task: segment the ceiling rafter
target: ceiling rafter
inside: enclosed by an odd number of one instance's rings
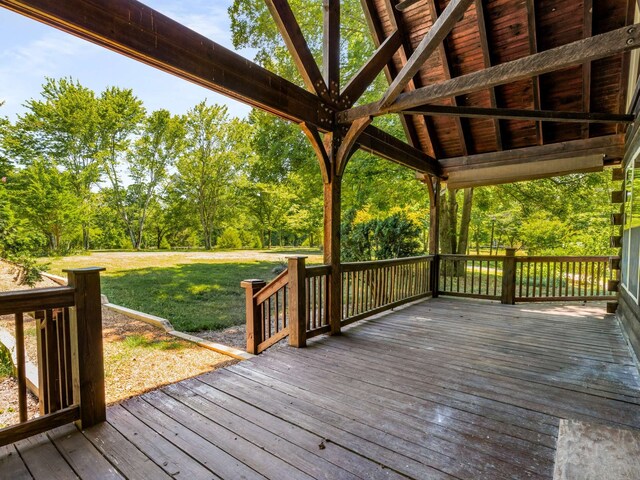
[[[299,25],[289,4],[288,0],[264,0],[281,34],[298,70],[307,88],[311,91],[315,91],[318,96],[326,101],[330,101],[328,89],[317,63],[310,50]]]
[[[618,29],[586,39],[580,40],[533,55],[508,62],[486,69],[415,90],[411,92],[401,94],[392,106],[381,109],[378,103],[374,103],[352,108],[339,114],[341,122],[347,122],[363,116],[375,116],[403,111],[441,99],[473,92],[478,90],[508,83],[559,70],[586,62],[618,54],[628,50],[640,48],[640,24]]]
[[[463,155],[469,155],[469,147],[468,125],[464,125],[461,117],[456,115],[455,119],[456,127],[459,137]],[[438,49],[443,67],[445,78],[447,80],[452,78],[451,71],[451,63],[446,38],[444,38],[442,42],[439,44]],[[439,17],[440,13],[436,0],[426,0],[432,17],[432,23],[435,23]],[[458,101],[457,97],[452,97],[451,100],[453,106],[458,106]]]
[[[402,40],[402,51],[405,57],[409,58],[414,51],[407,33],[405,29],[402,14],[394,8],[393,3],[396,0],[385,0],[384,4],[388,14],[392,27],[400,33]],[[441,150],[433,122],[429,117],[423,117],[422,120],[424,123],[427,134],[430,149],[436,159],[441,156]],[[417,89],[423,87],[420,75],[418,73],[407,86],[407,90]],[[399,73],[397,67],[391,83],[393,82]]]
[[[396,30],[388,37],[382,41],[374,53],[360,69],[350,80],[344,88],[339,99],[342,107],[349,107],[354,104],[372,83],[380,72],[388,65],[395,53],[401,45],[402,41],[399,32]]]
[[[583,110],[585,112],[590,112],[591,108],[591,75],[592,65],[591,61],[586,61],[582,68],[582,88]],[[591,37],[593,33],[593,0],[584,0],[583,13],[583,38]],[[589,123],[582,124],[582,138],[589,138]]]
[[[361,0],[362,9],[375,45],[378,49],[385,40],[385,33],[379,18],[375,11],[374,0]],[[413,147],[420,148],[420,141],[418,133],[412,118],[408,117],[404,115],[400,115],[400,120],[407,138],[409,142]],[[392,57],[384,68],[384,72],[388,82],[390,84],[392,80],[397,74],[397,70]],[[402,41],[402,35],[400,31],[396,29],[397,33]]]
[[[492,66],[491,50],[489,47],[489,40],[486,27],[484,0],[475,0],[478,24],[480,41],[483,57],[484,68],[488,68]],[[496,146],[498,150],[503,150],[502,131],[500,119],[496,118],[494,120],[494,125],[496,137]],[[490,87],[489,92],[490,104],[491,108],[498,108],[498,104],[495,87]]]
[[[537,27],[535,1],[533,0],[526,0],[528,30],[529,50],[531,56],[538,53]],[[541,110],[543,105],[542,98],[541,84],[539,74],[532,77],[533,106],[534,110]],[[544,144],[544,130],[542,122],[536,122],[536,133],[538,146]]]
[[[445,9],[431,27],[407,61],[385,93],[380,103],[382,107],[386,107],[392,104],[396,99],[400,95],[407,85],[418,73],[423,64],[443,41],[453,28],[474,0],[451,0]]]
[[[631,66],[631,57],[630,52],[625,52],[622,57],[622,70],[620,78],[619,97],[620,112],[626,112],[627,98],[629,91],[628,77],[630,76],[634,79],[638,78],[638,71],[630,72]],[[627,0],[627,7],[625,23],[628,26],[633,24],[635,18],[636,4],[640,9],[640,4],[639,0]],[[621,133],[624,131],[619,128],[617,133]]]

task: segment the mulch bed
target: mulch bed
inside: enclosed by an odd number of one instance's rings
[[[105,364],[105,383],[107,403],[114,403],[150,390],[235,363],[237,360],[166,334],[163,330],[146,323],[128,317],[103,307],[103,333]],[[18,423],[17,382],[13,378],[0,379],[0,427]],[[28,359],[33,363],[37,364],[36,328],[34,319],[25,316],[25,348]],[[0,261],[0,291],[6,291],[29,288],[14,284],[13,266]],[[14,321],[12,316],[0,316],[0,327],[14,333]],[[38,411],[37,399],[32,395],[29,401],[29,418],[36,416]],[[36,287],[46,287],[57,286],[54,282],[44,279]]]

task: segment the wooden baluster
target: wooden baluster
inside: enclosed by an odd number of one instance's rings
[[[290,291],[289,308],[290,327],[289,328],[289,345],[295,347],[302,347],[306,346],[306,328],[307,324],[305,314],[307,309],[305,304],[306,294],[306,270],[305,261],[306,257],[301,256],[299,257],[288,257],[288,282]]]
[[[471,294],[474,294],[475,276],[475,260],[472,260],[471,263],[472,263],[471,276]]]
[[[533,263],[533,276],[532,293],[532,297],[536,298],[536,292],[537,272],[537,263],[535,260],[531,263]]]
[[[523,290],[523,286],[524,282],[523,277],[524,266],[524,262],[519,262],[519,292],[518,296],[522,299]],[[503,277],[504,275],[504,265],[503,267]]]
[[[14,317],[15,319],[15,329],[16,349],[17,365],[16,365],[18,380],[19,422],[26,422],[28,418],[27,405],[26,367],[25,352],[25,345],[23,315],[22,313],[16,313]]]
[[[574,297],[575,297],[575,272],[576,268],[575,261],[573,261],[571,262],[572,266],[572,292],[571,296]]]
[[[283,290],[283,328],[285,328],[289,325],[288,316],[288,311],[289,307],[288,300],[288,295],[287,293],[288,289],[286,285]],[[303,318],[305,322],[305,331],[306,329],[306,319],[303,314]]]
[[[598,262],[597,265],[597,291],[596,295],[598,295],[599,297],[601,290],[601,284],[602,280],[601,275],[601,262]]]
[[[550,276],[550,272],[551,270],[549,261],[547,261],[546,266],[546,285],[545,296],[548,297],[549,297],[549,292]]]
[[[582,262],[578,262],[578,296],[582,296]]]
[[[266,286],[266,282],[259,279],[251,279],[241,282],[241,287],[245,289],[246,322],[247,348],[247,353],[258,354],[258,346],[263,340],[263,314],[260,307],[256,303],[253,296],[259,291]]]
[[[320,326],[321,322],[321,318],[318,317],[318,312],[319,306],[317,302],[317,277],[311,277],[311,306],[313,318],[313,327],[316,328]]]
[[[493,278],[494,282],[493,296],[497,296],[497,291],[498,279],[497,275],[498,265],[498,260],[494,261],[494,269]]]
[[[590,288],[590,295],[593,296],[594,296],[594,284],[595,276],[594,278],[595,263],[597,262],[591,262],[590,264],[591,268],[591,272],[590,279],[591,277]]]
[[[313,324],[311,312],[311,303],[310,290],[311,286],[310,282],[310,278],[306,278],[305,283],[305,296],[307,311],[306,317],[307,321],[307,330],[314,329]]]

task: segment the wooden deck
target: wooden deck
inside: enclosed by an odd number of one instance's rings
[[[0,478],[68,479],[138,478],[143,479],[183,478],[188,480],[217,478],[328,479],[418,478],[445,479],[552,478],[559,418],[578,419],[640,429],[640,377],[614,317],[598,307],[547,305],[506,306],[480,301],[432,299],[351,327],[340,337],[315,339],[307,349],[275,348],[250,361],[172,385],[108,408],[108,421],[81,434],[71,425],[0,450]]]

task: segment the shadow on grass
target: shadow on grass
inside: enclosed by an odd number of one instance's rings
[[[116,272],[102,276],[102,290],[108,297],[110,302],[150,314],[168,319],[177,330],[186,331],[215,330],[245,323],[245,292],[240,286],[240,281],[251,278],[259,278],[268,281],[276,275],[270,271],[279,263],[275,262],[249,262],[247,263],[205,263],[183,264],[171,267],[148,268]]]

